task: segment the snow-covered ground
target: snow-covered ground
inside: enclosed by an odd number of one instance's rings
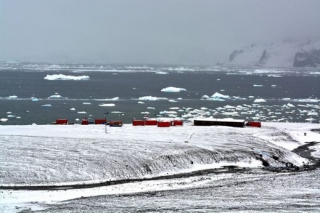
[[[242,188],[234,184],[236,180],[247,184],[252,192],[259,194],[250,181],[262,182],[270,178],[284,179],[288,175],[290,181],[294,179],[292,173],[278,174],[260,170],[254,171],[265,166],[281,169],[286,169],[288,165],[299,167],[313,163],[307,159],[300,157],[292,151],[296,148],[309,142],[320,142],[320,136],[318,132],[309,130],[320,128],[319,124],[295,123],[263,123],[263,128],[240,128],[209,126],[194,126],[189,124],[179,127],[160,128],[153,126],[134,126],[127,124],[122,127],[112,127],[101,125],[39,125],[17,126],[0,126],[0,188],[0,211],[10,212],[28,209],[54,208],[66,204],[62,201],[67,201],[74,205],[81,203],[102,201],[100,196],[116,196],[141,193],[165,193],[170,197],[174,191],[182,191],[182,196],[177,195],[178,206],[185,201],[186,191],[193,190],[201,197],[200,189],[204,189],[204,197],[210,196],[208,190],[212,188],[225,189],[230,183],[241,192]],[[247,168],[254,169],[250,172],[234,172],[229,170],[230,166],[235,166],[241,170]],[[302,177],[316,174],[305,171],[298,175]],[[315,193],[319,198],[320,192],[319,188],[305,193]],[[310,147],[315,153],[319,153],[319,145]],[[68,201],[68,200],[86,197],[80,201]],[[193,204],[191,199],[189,205],[197,205],[199,201],[195,200]],[[144,205],[142,199],[137,195],[138,202]],[[59,186],[61,190],[48,190]],[[291,190],[290,192],[298,194],[303,192]],[[220,196],[225,196],[231,191],[227,191]],[[19,187],[25,190],[15,190]],[[97,187],[100,183],[104,186]],[[280,190],[280,194],[286,193]]]

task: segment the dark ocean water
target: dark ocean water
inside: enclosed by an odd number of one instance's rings
[[[233,74],[218,71],[210,72],[170,72],[164,75],[153,72],[83,72],[77,73],[68,71],[8,70],[1,70],[0,75],[0,118],[5,118],[9,120],[0,124],[50,124],[59,118],[67,118],[69,122],[80,123],[75,119],[89,118],[92,122],[96,118],[103,118],[105,112],[109,112],[108,119],[113,120],[118,119],[119,115],[111,112],[119,111],[125,114],[120,118],[126,123],[130,123],[133,118],[143,118],[142,112],[150,112],[149,118],[165,110],[170,111],[172,107],[199,109],[204,106],[214,117],[228,117],[252,119],[266,121],[308,122],[307,118],[312,118],[314,122],[319,122],[319,117],[314,113],[319,113],[320,83],[320,75],[283,75],[279,77],[275,77],[264,74],[259,75]],[[46,75],[61,74],[76,76],[88,75],[91,79],[78,81],[72,80],[57,80],[51,81],[43,79]],[[200,100],[203,95],[211,96],[216,92],[226,95],[241,97],[228,99],[224,101],[218,101]],[[218,109],[227,106],[247,106],[245,110],[238,110],[239,116],[227,116],[224,112],[236,111],[228,108]],[[139,98],[144,96],[162,97],[177,101],[171,102],[167,100],[149,101],[142,101],[146,104],[139,104]],[[184,88],[187,92],[173,93],[161,92],[162,89],[170,86]],[[114,103],[115,107],[100,107],[101,103]],[[63,97],[54,100],[48,97],[57,93]],[[265,103],[254,103],[254,99],[266,99]],[[111,99],[119,96],[119,100],[109,101],[96,99]],[[31,101],[31,97],[36,97],[39,101]],[[289,103],[295,107],[282,107]],[[179,111],[178,116],[189,113]],[[245,113],[251,110],[255,111],[251,114]],[[51,107],[41,106],[50,103]],[[17,96],[17,98],[8,98],[11,96]],[[77,112],[87,112],[81,115]],[[152,106],[156,109],[148,109]],[[71,108],[77,109],[72,112]],[[308,101],[309,97],[313,99]]]

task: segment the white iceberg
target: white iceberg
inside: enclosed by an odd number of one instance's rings
[[[50,97],[47,98],[51,99],[59,99],[63,97],[57,93],[54,93],[56,94],[50,96]]]
[[[186,89],[184,88],[170,87],[166,87],[168,88],[164,88],[160,91],[163,92],[169,92],[176,93],[184,91],[186,91]]]
[[[203,95],[201,98],[201,100],[205,100],[218,101],[225,101],[225,99],[230,99],[230,96],[228,95],[224,95],[218,92],[214,93],[210,98],[208,95]]]
[[[13,96],[9,96],[8,99],[17,99],[19,97],[15,95],[11,95]]]
[[[158,74],[163,75],[168,74],[168,72],[158,71],[159,72],[155,72],[155,74]]]
[[[80,76],[74,76],[68,75],[58,74],[54,74],[52,75],[48,75],[45,77],[43,78],[46,80],[88,80],[91,78],[88,76],[84,76],[86,75]]]
[[[113,98],[99,99],[94,99],[97,101],[118,101],[119,99],[119,97],[115,97]]]
[[[6,118],[2,118],[1,117],[0,122],[7,122],[9,120]]]
[[[255,98],[254,103],[262,103],[267,101],[264,99],[256,99]]]
[[[230,96],[228,95],[224,95],[220,93],[217,92],[215,93],[210,97],[213,98],[218,98],[221,99],[219,98],[226,99],[230,98]]]
[[[167,100],[167,98],[160,97],[146,96],[142,96],[144,97],[139,97],[139,100],[150,101]]]
[[[100,107],[113,107],[116,105],[113,103],[106,103],[102,104],[99,104]]]

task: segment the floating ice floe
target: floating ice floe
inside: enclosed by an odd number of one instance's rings
[[[155,110],[155,107],[147,107],[147,109]]]
[[[306,98],[308,99],[294,99],[291,101],[298,102],[304,102],[315,103],[320,102],[320,99],[310,98]]]
[[[293,104],[289,103],[286,105],[289,107],[295,107]]]
[[[311,72],[308,74],[315,75],[320,75],[320,72]]]
[[[283,77],[281,75],[275,74],[270,74],[266,76],[271,77],[277,77],[275,78]]]
[[[73,111],[77,110],[74,108],[69,109],[72,111]]]
[[[52,75],[48,75],[45,77],[43,78],[46,80],[88,80],[91,78],[88,76],[84,76],[86,75],[80,76],[74,76],[68,75],[58,74],[54,74]]]
[[[167,101],[172,102],[174,103],[178,101],[171,99]]]
[[[304,120],[307,120],[305,121],[311,122],[315,122],[317,120],[314,118],[308,118]]]
[[[318,113],[314,111],[309,111],[307,115],[308,116],[318,116]]]
[[[47,98],[51,99],[59,99],[63,97],[57,93],[54,93],[56,94],[50,96],[50,97]]]
[[[210,97],[206,95],[204,95],[200,98],[203,100],[219,101],[225,101],[225,99],[230,99],[230,96],[228,95],[224,95],[220,93],[217,92],[215,93]]]
[[[171,107],[168,109],[175,110],[179,110],[181,108],[177,107]]]
[[[169,99],[162,97],[145,96],[142,96],[144,97],[139,97],[139,100],[150,101],[167,100]]]
[[[91,105],[91,103],[89,102],[83,102],[83,105]]]
[[[163,92],[169,92],[176,93],[184,91],[186,91],[186,89],[184,88],[170,87],[166,87],[168,88],[164,88],[160,91]]]
[[[146,104],[144,102],[140,101],[138,101],[138,104]]]
[[[113,97],[115,98],[111,98],[107,99],[109,98],[103,99],[94,99],[97,101],[118,101],[119,99],[119,97]]]
[[[222,112],[223,115],[229,116],[233,116],[238,117],[239,116],[238,112]]]
[[[177,114],[177,112],[175,111],[162,111],[158,113],[162,115],[167,114],[165,115],[173,114]]]
[[[210,97],[213,98],[220,98],[227,99],[231,97],[228,95],[224,95],[220,93],[217,92],[215,93]]]
[[[158,71],[159,72],[155,72],[155,74],[158,74],[163,75],[168,74],[168,72]]]
[[[9,120],[6,118],[2,118],[1,117],[0,122],[7,122]]]
[[[99,104],[100,107],[113,107],[116,105],[113,103],[107,103],[109,104],[105,103],[103,104]]]
[[[86,114],[88,112],[83,111],[79,111],[76,113],[81,114]]]
[[[53,105],[49,104],[44,104],[40,106],[44,107],[51,107]]]
[[[36,102],[38,101],[38,99],[34,97],[31,97],[31,101]]]
[[[237,107],[233,106],[227,105],[223,107],[227,109],[233,109]]]
[[[8,99],[17,99],[19,97],[15,95],[11,95],[13,96],[9,96]]]
[[[260,85],[254,84],[253,87],[263,87],[263,85]]]
[[[255,98],[254,103],[262,103],[267,101],[264,99],[256,99]]]
[[[118,111],[111,111],[112,114],[124,114],[124,112]]]

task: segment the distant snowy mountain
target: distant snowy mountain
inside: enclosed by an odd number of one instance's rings
[[[317,39],[300,41],[294,40],[285,40],[281,42],[268,44],[253,44],[245,46],[240,49],[235,50],[230,54],[229,59],[229,64],[239,65],[243,65],[273,67],[320,67],[320,38]]]

